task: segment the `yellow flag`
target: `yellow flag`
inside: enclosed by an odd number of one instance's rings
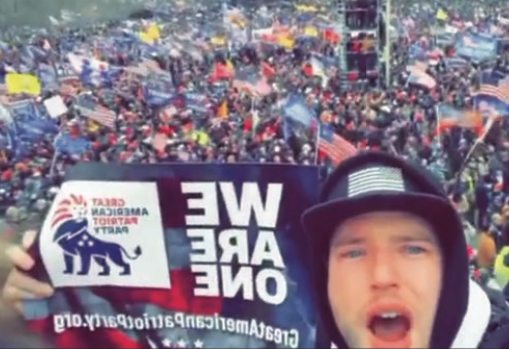
[[[315,27],[311,26],[306,26],[304,29],[304,33],[306,36],[317,37],[319,36],[319,32],[318,31]]]
[[[155,41],[160,39],[160,32],[159,27],[155,24],[153,24],[149,26],[146,31],[147,36],[153,40],[151,41]]]
[[[211,37],[211,44],[217,46],[225,46],[226,44],[226,37],[222,36],[213,36],[215,37]]]
[[[288,35],[284,35],[286,36],[280,36],[278,39],[278,44],[285,48],[286,49],[293,49],[295,43],[292,37]]]
[[[28,94],[34,96],[38,96],[41,92],[41,85],[39,80],[37,77],[27,74],[21,74],[11,73],[6,75],[6,82],[7,92],[13,94],[18,94],[23,93]]]
[[[304,12],[316,12],[318,11],[317,7],[310,5],[295,5],[297,11]]]
[[[443,9],[439,9],[436,14],[436,18],[440,20],[447,21],[449,17],[447,13]]]
[[[144,42],[149,44],[153,44],[154,43],[154,39],[149,35],[145,32],[140,32],[139,35],[140,40]]]

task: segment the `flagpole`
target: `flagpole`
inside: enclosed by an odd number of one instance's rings
[[[318,161],[319,147],[319,142],[321,126],[321,122],[318,122],[317,132],[316,136],[315,149],[315,164],[318,165],[319,165]]]
[[[386,0],[386,23],[385,34],[386,36],[384,60],[385,60],[385,69],[386,87],[389,88],[391,81],[390,76],[391,68],[390,66],[391,62],[390,58],[391,52],[391,40],[390,36],[391,14],[391,0]]]
[[[472,155],[477,146],[481,143],[483,143],[485,138],[495,123],[495,117],[491,116],[487,122],[487,126],[483,133],[474,143],[474,144],[469,151],[466,156],[456,176],[457,181],[459,179],[466,166],[469,161],[469,159]]]
[[[436,107],[435,105],[436,123],[436,129],[437,137],[440,147],[441,145],[440,126],[440,118],[438,104]]]
[[[257,121],[255,125],[255,112],[256,114],[255,107],[255,98],[256,97],[252,96],[251,101],[251,119],[252,135],[253,139],[255,138],[256,134],[256,127]],[[257,115],[256,120],[258,117]]]
[[[50,169],[50,178],[53,178],[54,174],[54,170],[58,156],[58,150],[56,146],[58,140],[61,135],[61,131],[60,131],[54,140],[54,155],[53,155],[51,164]]]
[[[54,169],[56,165],[56,161],[58,156],[58,152],[55,148],[55,151],[52,160],[50,170],[50,178],[53,178],[54,176]]]

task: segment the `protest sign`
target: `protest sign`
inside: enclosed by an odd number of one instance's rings
[[[318,173],[316,167],[309,166],[248,164],[242,165],[206,164],[138,165],[104,164],[78,164],[71,169],[45,221],[35,248],[31,252],[37,260],[34,277],[49,280],[57,290],[50,300],[31,300],[24,303],[24,314],[33,329],[50,336],[58,347],[172,348],[315,348],[316,324],[310,265],[306,240],[300,226],[300,218],[303,211],[317,200]]]
[[[63,115],[68,112],[68,109],[63,100],[61,96],[57,95],[44,101],[44,106],[45,106],[50,117],[55,118],[57,118]]]

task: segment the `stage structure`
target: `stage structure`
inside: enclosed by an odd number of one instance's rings
[[[388,36],[386,30],[388,26],[386,19],[390,17],[385,15],[390,11],[390,0],[334,0],[337,8],[337,24],[342,36],[341,44],[338,51],[339,55],[338,63],[341,74],[341,81],[344,88],[353,85],[376,87],[380,85],[382,78],[390,76],[388,69],[381,70],[386,66],[384,58],[390,56],[389,48],[387,44]]]

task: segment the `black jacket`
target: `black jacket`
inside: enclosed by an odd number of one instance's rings
[[[509,307],[502,292],[481,286],[471,280],[469,302],[468,309],[461,326],[457,334],[452,347],[457,348],[465,348],[494,349],[509,348]],[[327,347],[328,343],[332,342],[325,332],[324,326],[319,324],[317,334],[317,348]]]
[[[480,344],[479,348],[509,348],[509,307],[503,293],[487,288],[483,288],[489,298],[491,306],[491,317],[487,328]]]

